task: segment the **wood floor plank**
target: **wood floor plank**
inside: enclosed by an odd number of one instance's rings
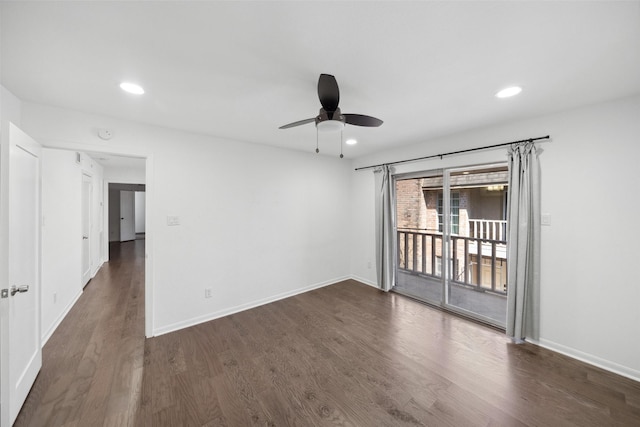
[[[514,345],[498,331],[434,309],[400,295],[385,293],[353,281],[345,281],[159,337],[144,339],[144,240],[112,245],[113,259],[100,270],[43,349],[43,367],[14,426],[129,426],[134,427],[201,426],[640,426],[640,383],[530,344]]]

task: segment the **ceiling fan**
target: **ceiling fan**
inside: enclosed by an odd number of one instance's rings
[[[345,124],[367,127],[379,127],[384,121],[371,116],[359,114],[343,114],[338,106],[340,97],[337,81],[333,75],[325,74],[321,74],[318,81],[318,95],[322,108],[319,109],[319,114],[315,117],[298,121],[281,126],[279,129],[286,129],[314,122],[318,131],[323,132],[342,130]],[[315,152],[320,152],[317,148]]]

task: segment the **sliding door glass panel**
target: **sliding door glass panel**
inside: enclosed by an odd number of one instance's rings
[[[396,264],[397,278],[394,290],[437,305],[441,305],[443,300],[442,261],[442,210],[443,178],[440,172],[427,175],[395,180],[396,224]]]
[[[506,321],[506,311],[507,255],[506,250],[507,240],[506,203],[508,180],[507,165],[447,171],[448,197],[444,197],[442,204],[448,203],[448,209],[443,209],[443,215],[448,215],[448,221],[443,221],[443,231],[449,234],[447,238],[448,271],[445,283],[446,296],[445,306],[468,313],[472,316],[502,327]]]

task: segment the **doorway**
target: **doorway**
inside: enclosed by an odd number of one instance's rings
[[[395,177],[394,194],[396,222],[396,282],[393,290],[441,307],[499,327],[504,328],[506,323],[507,270],[507,234],[506,207],[508,183],[508,170],[506,164],[429,171]]]
[[[108,192],[109,198],[108,202],[109,208],[108,214],[109,232],[109,243],[130,241],[144,238],[146,231],[146,189],[145,184],[109,183]]]
[[[13,423],[42,365],[40,309],[41,295],[41,257],[40,252],[42,211],[41,206],[41,167],[42,147],[12,123],[8,123],[8,139],[0,144],[1,178],[3,184],[0,188],[0,197],[3,201],[2,215],[4,219],[1,223],[2,233],[7,238],[0,242],[0,253],[2,257],[2,288],[0,303],[2,315],[0,325],[0,369],[2,373],[0,385],[0,424],[9,426]]]

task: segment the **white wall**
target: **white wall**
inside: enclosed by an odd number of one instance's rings
[[[8,135],[8,123],[12,122],[19,127],[21,126],[22,104],[20,100],[3,86],[0,86],[0,128],[2,131],[2,135]]]
[[[107,165],[104,169],[104,178],[106,182],[111,183],[142,184],[146,183],[145,170],[145,159],[130,159],[126,166],[113,166]]]
[[[150,305],[154,310],[148,317],[154,335],[340,280],[349,276],[349,250],[348,245],[350,164],[342,159],[196,135],[34,104],[24,104],[23,109],[23,125],[28,133],[44,145],[147,157],[146,186],[147,206],[147,280],[153,282]],[[96,137],[95,131],[99,126],[114,129],[116,136],[108,144]],[[168,215],[179,217],[180,226],[167,226]],[[213,289],[213,298],[204,299],[205,286]]]
[[[75,152],[62,150],[43,149],[42,164],[42,206],[44,218],[42,232],[42,324],[43,344],[48,339],[82,292],[81,277],[82,256],[81,249],[82,224],[81,205],[81,187],[82,181],[81,166],[75,162]]]
[[[640,97],[636,96],[540,118],[468,132],[374,155],[354,162],[356,167],[551,134],[552,141],[538,144],[543,151],[540,157],[542,173],[542,212],[551,214],[551,226],[542,228],[541,302],[541,345],[640,380],[640,288],[634,267],[640,259],[640,228],[636,223],[639,207],[637,163],[640,153]],[[372,170],[352,172],[351,237],[351,273],[367,282],[375,284],[374,183]],[[505,149],[494,150],[400,165],[396,168],[398,173],[505,160]],[[367,269],[367,260],[374,261],[373,268]]]
[[[135,191],[135,233],[145,233],[146,228],[145,225],[145,215],[146,217],[145,208],[145,192]]]
[[[104,261],[101,242],[103,232],[102,219],[102,167],[87,155],[81,152],[81,164],[76,163],[76,151],[50,149],[44,148],[42,159],[42,207],[43,217],[42,240],[42,297],[41,319],[43,344],[46,342],[66,315],[82,292],[82,177],[83,173],[91,176],[93,189],[92,196],[90,237],[91,247],[91,276],[95,276]]]

